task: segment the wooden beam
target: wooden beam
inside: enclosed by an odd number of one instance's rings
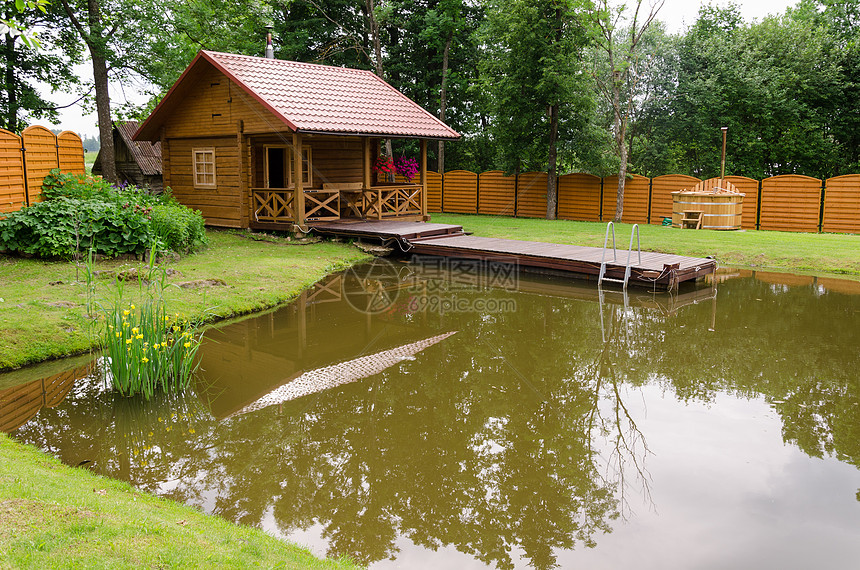
[[[372,184],[371,174],[372,176],[372,158],[371,139],[367,137],[363,139],[363,161],[362,165],[363,173],[363,189],[366,190],[370,188]]]
[[[295,222],[301,230],[305,223],[305,208],[304,191],[302,177],[302,135],[296,131],[293,135],[293,173],[295,196],[294,200],[295,208]]]
[[[166,137],[165,127],[161,127],[160,132],[161,151],[162,159],[162,174],[163,188],[171,187],[171,170],[170,166],[171,160],[169,143]]]
[[[421,215],[424,217],[425,221],[429,221],[427,201],[427,139],[421,139],[420,144],[420,173],[422,190],[421,188]]]
[[[238,119],[237,124],[237,151],[239,170],[240,221],[241,226],[246,229],[250,223],[249,215],[251,195],[250,194],[250,175],[251,171],[250,156],[246,139],[244,133],[244,121]]]

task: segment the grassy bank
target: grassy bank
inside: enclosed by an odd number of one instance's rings
[[[641,243],[643,250],[698,257],[713,256],[723,265],[768,269],[776,271],[830,273],[856,277],[860,275],[860,235],[828,234],[814,234],[762,231],[686,231],[669,227],[640,225]],[[495,237],[603,247],[606,223],[561,221],[474,215],[433,214],[433,222],[460,224],[478,236]],[[618,246],[627,250],[632,225],[620,224],[615,226]]]
[[[365,258],[365,254],[348,245],[329,242],[302,246],[280,239],[259,242],[244,235],[223,231],[209,231],[210,245],[205,251],[166,265],[174,272],[168,278],[169,286],[166,292],[169,311],[213,320],[256,311],[287,301],[328,273]],[[0,370],[86,351],[92,346],[84,316],[87,296],[84,271],[72,263],[17,258],[0,255]],[[109,273],[96,281],[96,298],[109,299],[113,298],[114,278]],[[142,264],[127,262],[105,261],[96,263],[94,269],[100,271],[122,271]],[[137,289],[135,285],[125,285],[131,300]]]
[[[218,517],[208,516],[192,508],[142,493],[124,483],[94,475],[82,469],[71,468],[29,446],[19,445],[0,433],[0,568],[147,568],[250,567],[312,569],[357,568],[347,561],[320,560],[307,551],[274,538],[259,530],[232,524]]]

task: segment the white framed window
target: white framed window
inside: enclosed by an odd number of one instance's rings
[[[215,160],[215,148],[196,148],[192,150],[192,156],[194,183],[194,187],[212,188],[216,187]]]

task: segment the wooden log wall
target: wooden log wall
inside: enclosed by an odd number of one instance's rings
[[[165,181],[172,189],[174,197],[183,205],[199,210],[206,220],[206,224],[223,227],[242,227],[241,213],[242,205],[239,171],[239,152],[235,137],[226,137],[170,140],[166,154],[163,145],[161,154],[169,157],[170,171],[169,183]],[[194,188],[193,149],[214,148],[215,154],[215,172],[216,188]]]
[[[744,195],[742,229],[812,232],[860,233],[860,173],[832,178],[826,181],[799,175],[785,175],[768,178],[762,181],[740,176],[725,176]],[[518,176],[506,176],[500,171],[489,171],[477,175],[464,170],[444,174],[441,185],[428,188],[430,212],[474,213],[477,198],[477,214],[508,215],[543,218],[546,214],[546,173],[523,173]],[[617,176],[601,178],[587,174],[578,173],[559,176],[558,219],[587,221],[609,221],[614,217],[617,182]],[[625,186],[623,222],[661,224],[664,217],[670,217],[672,208],[671,192],[691,188],[700,181],[696,177],[682,175],[665,175],[651,179],[633,174]]]
[[[81,139],[76,133],[65,131],[56,136],[43,126],[30,126],[24,130],[20,136],[0,128],[0,215],[17,211],[28,204],[36,203],[41,200],[41,189],[44,178],[52,169],[58,168],[62,171],[77,174],[85,174],[83,147]]]

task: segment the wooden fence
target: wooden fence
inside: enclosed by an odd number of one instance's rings
[[[739,176],[726,176],[727,180],[745,194],[741,228],[748,229],[806,232],[860,233],[860,173],[822,180],[798,175],[775,176],[761,181]],[[544,218],[546,214],[546,172],[529,172],[510,177],[499,171],[490,171],[479,174],[460,170],[441,174],[428,171],[428,207],[431,212],[468,213]],[[586,221],[610,221],[616,209],[617,176],[602,178],[577,172],[559,177],[557,215],[559,219]],[[633,174],[626,182],[622,218],[624,223],[659,224],[672,215],[672,192],[692,188],[701,180],[691,176],[673,174],[649,178]]]
[[[43,178],[53,169],[58,168],[62,171],[80,174],[85,174],[83,149],[80,137],[75,132],[65,131],[57,135],[42,126],[30,126],[24,130],[20,136],[0,128],[0,215],[16,211],[23,207],[40,201]]]

